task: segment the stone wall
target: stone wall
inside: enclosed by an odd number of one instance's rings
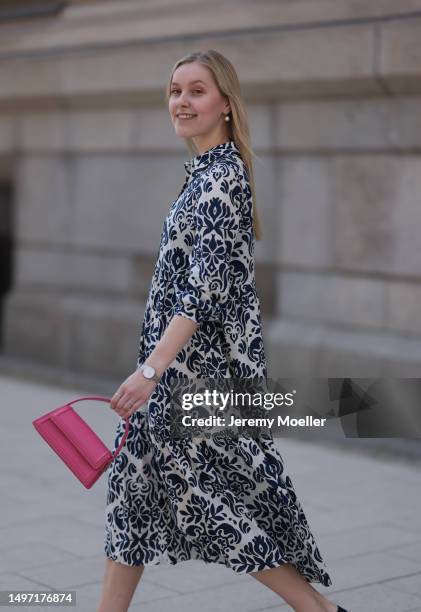
[[[14,187],[14,283],[3,304],[3,352],[86,373],[123,377],[135,367],[138,336],[165,213],[184,181],[184,161],[189,155],[173,131],[164,99],[164,86],[172,65],[184,54],[197,48],[215,48],[228,56],[237,68],[250,117],[258,200],[265,236],[256,246],[257,274],[270,372],[273,376],[417,376],[421,366],[421,314],[418,306],[421,293],[421,113],[421,0],[356,2],[351,0],[190,2],[156,0],[137,2],[83,3],[72,5],[55,18],[0,24],[0,178]]]

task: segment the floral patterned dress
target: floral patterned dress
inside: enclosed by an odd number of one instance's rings
[[[246,435],[233,439],[225,436],[174,438],[169,435],[169,415],[171,403],[171,381],[174,377],[205,378],[268,378],[261,325],[260,306],[255,283],[252,197],[246,168],[234,140],[228,140],[185,162],[186,178],[180,194],[172,204],[163,225],[159,252],[148,295],[140,337],[137,368],[147,359],[175,314],[198,322],[198,328],[164,373],[147,402],[130,417],[130,433],[120,454],[108,469],[105,551],[107,557],[126,565],[175,564],[192,558],[206,562],[224,564],[240,575],[291,563],[308,581],[330,586],[331,580],[281,457],[270,436],[255,439]],[[123,437],[125,421],[121,418],[117,427],[115,449]]]

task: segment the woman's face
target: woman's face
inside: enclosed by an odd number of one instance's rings
[[[224,116],[230,111],[229,103],[224,100],[219,91],[211,73],[206,67],[197,62],[182,64],[174,71],[170,87],[169,110],[177,136],[184,138],[191,137],[200,151],[204,151],[218,143],[227,140],[229,136],[227,123]],[[183,114],[194,115],[190,118],[183,118]]]

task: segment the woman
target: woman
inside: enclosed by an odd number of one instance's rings
[[[119,457],[109,468],[106,522],[106,568],[99,612],[126,612],[145,565],[174,564],[191,558],[225,565],[239,574],[248,573],[277,593],[298,612],[336,612],[341,609],[325,598],[310,583],[332,584],[273,439],[257,441],[242,435],[236,441],[227,437],[174,439],[170,434],[171,381],[175,378],[239,378],[267,377],[259,304],[254,277],[254,238],[261,239],[259,219],[255,206],[249,133],[237,75],[231,63],[215,50],[191,53],[175,63],[167,88],[167,100],[176,135],[184,139],[193,157],[185,163],[186,179],[164,222],[160,247],[145,309],[136,371],[119,386],[110,405],[120,416],[115,445],[122,439],[125,419],[130,418],[130,434]]]

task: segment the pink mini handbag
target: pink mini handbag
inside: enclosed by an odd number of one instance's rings
[[[117,457],[127,438],[129,431],[130,421],[126,419],[125,433],[116,451],[112,454],[102,441],[86,422],[73,409],[71,404],[85,400],[96,400],[110,402],[110,399],[99,396],[81,397],[55,409],[43,415],[32,422],[38,432],[88,490],[107,469],[111,462]]]

